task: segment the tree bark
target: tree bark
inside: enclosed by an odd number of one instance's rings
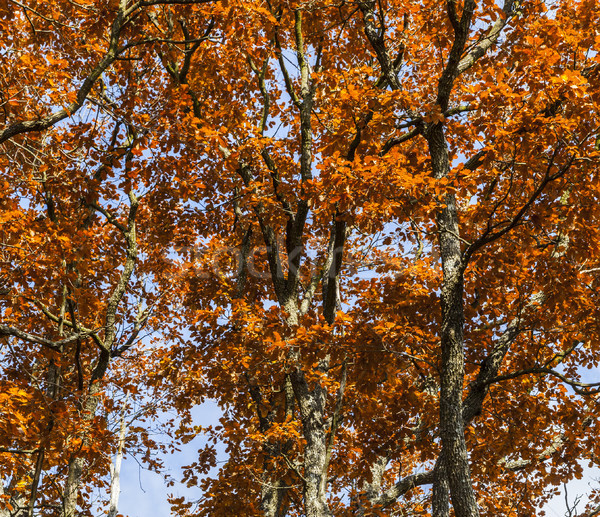
[[[326,394],[325,390],[318,384],[311,391],[302,370],[297,370],[291,374],[292,383],[300,411],[304,437],[306,441],[304,455],[304,500],[306,517],[334,517],[326,502],[327,484],[326,459],[327,461],[327,435],[324,423],[324,410]]]
[[[432,493],[432,512],[434,517],[449,517],[450,513],[449,506],[449,488],[445,462],[441,454],[434,470],[434,477]]]
[[[442,357],[440,403],[440,432],[442,443],[442,456],[454,509],[457,517],[475,517],[479,515],[471,480],[462,413],[462,398],[464,378],[463,334],[464,318],[463,302],[464,268],[462,257],[457,205],[455,196],[449,192],[445,197],[437,215],[438,237],[441,256],[443,278],[441,292],[442,321],[441,326],[441,353]],[[437,180],[447,176],[450,170],[448,147],[445,137],[443,127],[439,122],[428,128],[426,136],[432,161],[433,175]]]

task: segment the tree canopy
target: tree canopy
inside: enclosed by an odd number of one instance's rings
[[[581,477],[583,465],[600,463],[599,385],[586,377],[600,362],[600,5],[594,0],[334,0],[291,2],[275,0],[4,0],[0,2],[0,410],[0,517],[117,515],[121,455],[139,453],[149,468],[164,471],[156,452],[170,453],[200,434],[209,441],[181,472],[184,483],[202,488],[201,500],[171,499],[173,515],[285,517],[537,515],[562,482]],[[194,420],[193,410],[210,398],[224,411],[219,424]],[[588,516],[600,510],[600,492],[591,492]],[[228,459],[216,468],[216,443],[225,445]]]

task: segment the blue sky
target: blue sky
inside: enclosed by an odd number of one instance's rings
[[[192,499],[198,499],[202,494],[201,488],[187,488],[184,484],[177,483],[172,487],[167,487],[163,476],[147,470],[142,463],[130,456],[125,456],[122,466],[121,477],[121,494],[119,502],[119,513],[129,517],[161,517],[170,515],[170,509],[167,499],[168,493]],[[181,467],[196,460],[198,449],[205,444],[204,436],[200,435],[187,444],[181,446],[181,452],[171,456],[165,457],[166,473],[175,480],[181,479]],[[196,425],[205,425],[218,424],[218,420],[222,413],[217,404],[212,401],[207,401],[192,411]],[[218,460],[224,459],[224,452],[218,448]]]

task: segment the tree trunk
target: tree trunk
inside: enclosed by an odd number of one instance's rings
[[[434,472],[433,490],[432,499],[432,512],[434,517],[449,517],[449,489],[445,463],[442,455],[439,456]]]
[[[306,441],[304,455],[304,500],[306,517],[334,517],[326,502],[327,486],[327,434],[325,428],[324,417],[325,391],[319,384],[312,390],[310,390],[303,372],[298,370],[291,374],[292,383],[301,414],[303,433]]]
[[[86,459],[77,452],[71,458],[69,462],[67,480],[65,485],[62,514],[61,517],[76,517],[77,513],[77,501]],[[85,425],[94,418],[96,409],[99,401],[98,394],[100,392],[98,383],[92,383],[89,389],[88,397],[84,404],[82,423]],[[80,437],[85,445],[89,445],[89,434],[84,430]]]
[[[127,395],[123,404],[123,408],[121,418],[118,446],[114,464],[111,465],[111,485],[108,517],[116,517],[118,512],[118,505],[120,493],[120,475],[123,455],[123,451],[127,429],[127,425],[125,421],[125,415],[128,399],[128,395]]]
[[[472,487],[462,414],[462,399],[464,378],[463,333],[464,318],[463,303],[464,265],[462,258],[457,206],[455,196],[449,192],[443,199],[444,206],[439,209],[437,220],[443,277],[441,292],[442,321],[441,326],[441,349],[442,361],[440,403],[440,432],[442,443],[442,456],[453,506],[457,517],[475,517],[479,515],[475,495]],[[432,162],[434,178],[439,179],[447,176],[450,170],[448,148],[442,125],[437,123],[429,128],[426,135]]]

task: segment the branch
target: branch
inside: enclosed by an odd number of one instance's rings
[[[303,14],[301,8],[296,8],[294,12],[294,27],[296,47],[296,56],[300,70],[300,84],[301,102],[297,105],[300,117],[300,194],[298,198],[296,213],[288,226],[286,238],[288,253],[288,277],[286,281],[283,299],[285,305],[291,301],[296,305],[298,296],[299,271],[301,262],[304,255],[303,237],[306,220],[309,212],[309,203],[305,195],[305,184],[312,179],[312,147],[313,143],[312,122],[311,118],[316,84],[311,78],[311,72],[303,37]],[[320,53],[319,48],[316,53]]]
[[[15,0],[8,0],[12,3],[20,7],[25,11],[28,11],[34,14],[38,17],[54,25],[57,25],[67,27],[67,25],[51,18],[45,16],[38,11],[29,6],[23,4]],[[30,20],[31,25],[35,33],[35,29]],[[26,12],[25,13],[26,17],[27,16]],[[69,28],[73,28],[72,26]],[[29,21],[29,16],[28,19]]]
[[[116,335],[115,325],[117,308],[120,302],[123,297],[134,269],[137,256],[137,244],[135,219],[139,203],[138,198],[131,192],[129,193],[130,205],[127,227],[123,232],[126,238],[127,244],[125,264],[119,280],[110,297],[107,306],[105,320],[105,331],[104,350],[109,351],[114,343]]]
[[[467,105],[460,105],[450,108],[443,112],[443,116],[446,118],[456,115],[468,112],[477,111],[477,108],[471,105],[465,104]]]
[[[111,351],[111,357],[119,357],[126,351],[133,346],[140,333],[146,325],[150,315],[150,309],[142,309],[141,302],[138,307],[138,313],[134,323],[134,327],[129,338],[126,343]]]
[[[120,492],[120,482],[121,468],[123,456],[123,450],[125,443],[125,439],[127,431],[127,424],[125,419],[127,403],[130,394],[128,393],[123,404],[121,415],[120,429],[116,456],[114,462],[110,466],[111,483],[110,490],[110,497],[108,517],[116,517],[118,510],[118,504]]]
[[[265,221],[264,214],[264,207],[262,201],[258,201],[258,203],[252,207],[260,226],[262,235],[267,249],[267,257],[272,280],[277,298],[285,306],[286,284],[279,254],[279,244],[273,228]],[[250,189],[253,179],[253,177],[250,165],[240,160],[237,172],[246,187]],[[221,149],[226,158],[231,154],[227,148]],[[257,188],[252,186],[252,191],[256,192]]]
[[[465,264],[473,254],[473,253],[485,245],[500,238],[509,232],[517,226],[533,204],[543,192],[546,186],[553,181],[563,176],[570,168],[575,158],[573,155],[562,168],[554,175],[549,174],[559,149],[556,149],[549,163],[543,179],[536,189],[525,203],[508,223],[500,230],[492,232],[490,227],[464,251],[464,258]]]
[[[565,435],[561,433],[554,438],[552,444],[545,449],[533,459],[524,459],[511,461],[504,459],[499,462],[499,464],[509,470],[518,471],[526,468],[535,462],[541,462],[548,459],[561,449],[567,440]]]
[[[71,343],[88,336],[89,334],[84,332],[75,334],[58,341],[54,341],[31,334],[11,326],[0,324],[0,336],[12,336],[31,343],[39,344],[55,351],[61,352],[63,346]]]
[[[348,151],[345,158],[348,162],[352,163],[355,158],[356,151],[361,142],[362,138],[362,133],[363,129],[367,127],[373,117],[374,113],[371,109],[367,114],[362,123],[355,121],[356,132],[353,138],[350,143]]]
[[[277,199],[281,205],[283,210],[289,218],[293,221],[294,215],[291,205],[289,203],[283,196],[279,190],[279,186],[281,185],[281,178],[276,164],[267,149],[263,148],[261,152],[262,157],[269,170],[272,181],[274,193]]]
[[[300,100],[297,95],[294,88],[293,83],[290,77],[289,73],[285,64],[283,53],[279,39],[277,30],[274,35],[274,39],[275,45],[277,51],[278,59],[284,80],[287,92],[289,94],[292,101],[297,107],[300,105]]]
[[[263,97],[263,107],[260,128],[260,133],[262,137],[265,131],[269,115],[270,103],[270,97],[265,82],[265,78],[269,63],[269,57],[266,58],[260,70],[258,68],[255,64],[252,58],[248,56],[247,60],[256,77],[260,92]]]
[[[445,112],[448,108],[449,101],[454,81],[459,74],[459,64],[468,38],[475,6],[475,0],[465,0],[460,20],[458,20],[454,7],[454,0],[447,1],[448,12],[454,29],[455,37],[448,58],[447,64],[443,71],[438,83],[438,87],[437,104],[441,107],[441,111]]]
[[[211,3],[215,0],[149,0],[147,1],[141,1],[133,5],[126,11],[126,15],[128,16],[140,8],[158,5],[187,5],[202,4]]]
[[[477,153],[469,159],[467,161],[464,165],[464,168],[473,171],[482,165],[484,161],[484,159],[488,152],[487,150],[482,150]]]
[[[430,471],[419,473],[409,475],[400,480],[392,487],[376,498],[372,499],[371,502],[374,506],[379,506],[383,508],[387,507],[395,503],[397,499],[415,487],[433,483],[434,471],[430,469]]]
[[[511,346],[522,330],[521,326],[523,318],[527,313],[537,309],[546,300],[546,295],[542,293],[535,293],[520,313],[509,323],[504,331],[497,341],[491,352],[485,359],[482,364],[477,378],[468,385],[468,393],[463,402],[463,419],[465,424],[469,422],[481,412],[483,402],[488,393],[490,382],[496,377],[502,365],[503,361]]]
[[[337,396],[336,404],[332,418],[328,443],[326,450],[326,459],[325,459],[322,471],[325,477],[327,474],[335,440],[335,435],[340,423],[340,416],[343,404],[343,396],[345,391],[347,379],[347,363],[345,360],[342,366],[341,378]]]
[[[378,61],[381,67],[383,80],[378,80],[377,84],[383,87],[387,84],[393,90],[401,90],[401,85],[397,73],[399,68],[396,67],[387,50],[385,43],[385,31],[383,27],[380,29],[376,23],[375,8],[375,2],[372,0],[364,0],[358,3],[363,15],[365,34],[377,56]],[[401,63],[401,59],[397,60],[399,66]],[[405,28],[408,20],[405,17]]]
[[[131,15],[141,8],[157,5],[185,5],[210,3],[215,0],[168,0],[142,1],[134,4],[127,9],[125,0],[120,0],[120,6],[111,28],[108,48],[104,56],[85,79],[76,94],[76,100],[54,113],[42,118],[14,123],[0,131],[0,144],[17,135],[30,132],[41,132],[70,117],[82,107],[93,86],[105,70],[109,68],[118,58],[121,53],[133,46],[152,42],[155,40],[144,40],[119,47],[119,41],[123,27],[131,21]]]
[[[594,383],[583,383],[569,378],[553,369],[545,367],[533,367],[531,368],[522,370],[499,376],[489,380],[488,384],[496,383],[520,377],[525,375],[538,374],[550,375],[556,377],[573,388],[576,393],[584,396],[600,393],[600,382]],[[589,388],[597,388],[595,389],[587,389]]]
[[[326,258],[321,268],[312,276],[305,294],[300,306],[300,315],[304,315],[307,312],[318,287],[319,283],[330,268],[333,261],[333,257],[335,237],[335,232],[332,231],[329,240]]]
[[[197,39],[192,39],[186,26],[184,20],[179,20],[185,37],[185,53],[184,62],[179,73],[179,78],[182,83],[186,83],[187,79],[187,74],[191,65],[191,59],[193,54],[199,47],[201,43],[209,38],[212,31],[214,29],[215,23],[214,19],[211,19],[203,35]],[[190,47],[189,43],[193,43],[194,44]]]
[[[246,283],[248,274],[248,259],[252,246],[252,224],[250,223],[243,236],[240,250],[238,270],[238,275],[236,281],[236,285],[235,298],[238,299],[242,297]]]
[[[90,202],[92,203],[88,203],[89,206],[104,215],[110,224],[114,226],[124,234],[128,233],[127,232],[127,228],[125,226],[118,222],[116,218],[105,209],[101,206],[94,202]]]
[[[332,252],[333,258],[326,276],[324,283],[325,294],[323,304],[323,311],[325,319],[329,324],[333,324],[339,300],[338,297],[338,279],[342,264],[343,258],[343,253],[346,240],[346,222],[339,219],[340,215],[337,206],[334,216],[332,232],[334,236],[333,248]]]
[[[483,37],[478,43],[465,57],[461,59],[457,69],[457,75],[459,75],[473,66],[487,51],[490,47],[496,43],[502,31],[514,14],[514,0],[505,0],[503,11],[504,17],[499,18],[489,30],[486,36]]]
[[[420,124],[410,131],[404,134],[399,137],[393,137],[388,140],[384,145],[382,149],[379,154],[383,156],[389,152],[393,147],[409,140],[417,136],[423,132],[423,128]]]
[[[35,454],[40,450],[38,449],[16,449],[4,447],[0,447],[0,453],[15,454]]]
[[[47,318],[56,323],[62,324],[74,329],[77,327],[70,321],[55,315],[43,304],[37,300],[31,300],[42,312]],[[104,348],[102,341],[98,335],[96,331],[87,328],[80,325],[78,325],[80,331],[81,331],[92,338],[100,348]]]
[[[122,28],[128,20],[127,19],[128,14],[125,11],[125,1],[121,0],[121,5],[111,28],[110,39],[108,49],[104,56],[85,79],[77,92],[76,100],[72,102],[66,107],[61,109],[56,112],[42,118],[14,123],[9,126],[0,132],[0,144],[17,135],[29,132],[40,132],[71,116],[81,108],[95,83],[105,70],[115,61],[119,54],[118,46]]]
[[[447,13],[455,33],[460,30],[460,21],[458,18],[456,10],[456,0],[447,0]]]

